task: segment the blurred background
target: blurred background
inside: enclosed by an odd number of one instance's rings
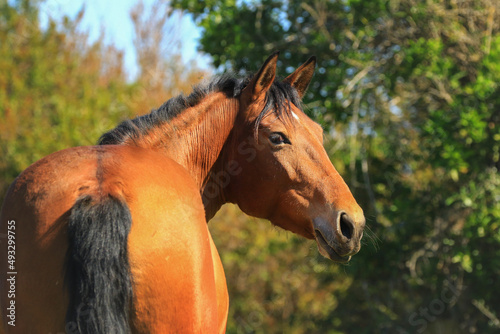
[[[285,1],[277,0],[169,1],[71,1],[0,0],[0,201],[14,178],[31,163],[53,152],[70,146],[90,145],[120,121],[148,111],[212,75],[229,70],[243,76],[257,70],[270,52],[281,50],[278,71],[283,78],[312,54],[318,57],[318,69],[304,101],[306,113],[324,126],[326,151],[364,209],[369,227],[361,250],[348,265],[335,265],[319,256],[315,243],[273,227],[269,222],[250,218],[233,206],[225,206],[209,224],[225,268],[230,296],[229,333],[500,333],[500,115],[500,2],[496,0],[337,0]]]

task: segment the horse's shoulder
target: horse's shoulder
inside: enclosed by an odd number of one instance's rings
[[[125,199],[132,209],[149,210],[154,210],[158,212],[165,211],[196,212],[204,210],[199,189],[187,170],[162,151],[135,147],[116,146],[110,148],[107,157],[102,162],[103,178],[101,187],[112,194],[117,193]]]
[[[100,167],[108,180],[118,177],[127,182],[130,186],[143,188],[148,187],[153,187],[172,190],[177,189],[186,192],[194,191],[199,194],[197,186],[188,171],[164,152],[159,150],[125,146],[115,146],[108,148],[108,154],[102,161]]]

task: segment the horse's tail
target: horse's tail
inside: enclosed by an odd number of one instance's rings
[[[66,263],[66,284],[69,290],[69,305],[66,317],[66,331],[70,333],[130,333],[129,318],[130,306],[132,302],[132,281],[127,249],[127,241],[132,221],[130,212],[126,203],[119,199],[109,196],[102,200],[96,201],[90,196],[86,196],[77,200],[71,211],[68,224],[69,245]]]

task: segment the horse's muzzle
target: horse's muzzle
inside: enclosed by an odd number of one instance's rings
[[[337,211],[334,215],[334,221],[332,222],[321,217],[313,218],[313,224],[316,240],[318,244],[319,250],[322,255],[336,262],[346,263],[350,260],[351,256],[357,253],[360,249],[360,241],[362,237],[365,223],[364,220],[356,223],[345,211]]]

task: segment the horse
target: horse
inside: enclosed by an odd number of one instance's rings
[[[276,226],[316,241],[320,253],[335,262],[346,263],[359,249],[365,223],[364,215],[345,182],[333,166],[323,146],[323,129],[304,113],[300,102],[314,74],[317,59],[313,56],[283,80],[276,79],[277,52],[268,57],[257,74],[242,78],[226,75],[217,76],[209,82],[195,87],[189,96],[179,95],[148,114],[123,122],[100,138],[98,145],[69,148],[52,154],[36,162],[20,174],[9,188],[0,213],[2,240],[0,267],[2,333],[225,333],[229,300],[222,262],[206,225],[224,203],[235,203],[248,215],[266,219]]]

